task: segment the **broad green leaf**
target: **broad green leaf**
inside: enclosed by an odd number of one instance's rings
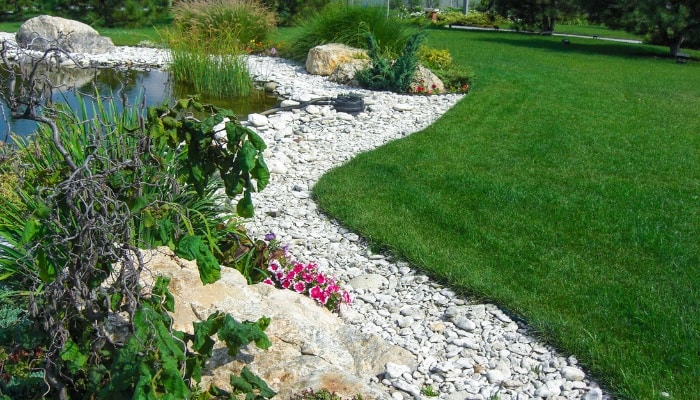
[[[162,368],[160,377],[163,385],[169,397],[175,399],[188,399],[191,394],[179,371],[177,361],[170,358],[164,358],[161,366]]]
[[[257,191],[259,192],[263,190],[269,184],[270,174],[268,168],[263,158],[262,154],[259,154],[255,166],[251,172],[252,177],[256,179],[257,183]]]
[[[182,124],[174,118],[169,116],[167,116],[162,119],[163,123],[163,126],[168,129],[173,129],[178,127]]]
[[[155,226],[157,221],[150,210],[145,210],[142,214],[142,218],[143,226],[146,228],[151,228]]]
[[[217,109],[219,114],[225,117],[227,117],[233,121],[236,120],[238,120],[238,118],[235,113],[231,110],[230,109],[220,108],[221,109]]]
[[[68,340],[65,345],[60,354],[61,359],[65,362],[67,366],[71,373],[75,374],[84,368],[86,364],[88,359],[88,355],[81,352],[80,348],[74,341]]]
[[[150,197],[152,196],[140,196],[129,199],[128,202],[129,208],[132,213],[137,213],[139,212],[149,204],[151,200]]]
[[[235,357],[238,352],[240,347],[254,341],[259,348],[266,349],[272,345],[269,339],[260,326],[255,323],[248,321],[241,323],[237,321],[230,315],[225,315],[223,325],[218,333],[219,339],[225,342],[228,349],[228,353],[231,357]]]
[[[223,324],[223,318],[220,312],[215,312],[208,317],[206,321],[193,323],[194,331],[194,339],[192,345],[193,350],[205,355],[211,356],[213,347],[216,342],[210,337],[217,333]]]
[[[184,98],[182,99],[177,100],[175,107],[177,109],[183,110],[188,108],[191,102],[191,99]]]
[[[200,196],[202,196],[206,185],[206,177],[201,166],[198,164],[192,164],[190,170],[190,175],[191,181],[195,188],[195,189]]]
[[[248,137],[249,140],[258,151],[263,152],[266,148],[267,147],[263,139],[256,133],[252,130],[246,127],[247,131]]]
[[[215,115],[206,118],[202,121],[200,126],[203,133],[208,133],[212,131],[214,126],[222,122],[223,122],[223,117],[220,115]]]
[[[240,166],[243,172],[248,172],[252,169],[255,164],[256,153],[257,154],[256,150],[250,142],[246,141],[243,145],[239,151],[238,156],[240,159]]]
[[[235,394],[236,393],[246,393],[246,399],[269,399],[275,396],[276,394],[267,384],[264,380],[252,373],[247,367],[243,367],[240,376],[230,375],[230,382]]]
[[[246,218],[252,218],[254,215],[254,208],[251,196],[250,191],[245,191],[243,197],[238,201],[236,209],[239,216]]]
[[[161,298],[161,302],[166,311],[174,312],[175,305],[174,302],[174,298],[168,287],[170,282],[170,278],[163,276],[158,276],[154,285],[153,294]]]
[[[25,223],[22,235],[22,243],[25,244],[31,241],[35,237],[38,232],[40,228],[41,224],[38,219],[34,218],[29,218]]]
[[[40,248],[37,252],[36,260],[39,271],[39,276],[42,281],[46,283],[49,283],[54,281],[57,272],[54,264],[48,258],[44,250]]]
[[[220,266],[208,246],[202,240],[201,236],[191,235],[187,235],[180,240],[178,244],[177,255],[189,260],[196,260],[200,275],[200,278],[203,284],[207,284],[215,282],[220,278]]]
[[[245,128],[241,125],[229,122],[225,125],[226,129],[227,137],[227,149],[233,153],[237,151],[239,144],[241,140],[247,132]]]

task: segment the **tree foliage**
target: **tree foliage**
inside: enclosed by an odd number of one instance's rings
[[[131,28],[145,26],[165,17],[169,11],[169,0],[86,0],[78,2],[71,0],[48,0],[41,2],[42,11],[54,15],[77,20],[92,25],[110,27],[127,27]]]
[[[536,30],[550,32],[554,30],[557,21],[563,16],[569,16],[579,11],[577,0],[492,0],[491,5],[492,9],[498,13],[509,18],[515,23],[518,28],[528,30]]]
[[[648,34],[652,43],[661,44],[669,47],[670,53],[674,57],[680,50],[681,46],[685,43],[700,45],[700,2],[693,0],[593,0],[584,3],[591,20],[604,23],[608,26],[615,29],[620,28],[640,34]]]

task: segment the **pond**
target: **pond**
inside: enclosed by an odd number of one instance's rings
[[[83,70],[72,68],[64,68],[58,73],[52,73],[51,82],[55,85],[60,83],[60,90],[53,91],[52,102],[66,102],[71,108],[76,109],[78,102],[76,96],[76,88],[79,93],[93,95],[96,88],[101,97],[114,98],[116,103],[121,104],[121,99],[125,97],[129,104],[133,104],[142,95],[146,106],[155,105],[194,94],[186,87],[173,84],[167,71],[157,70],[118,70],[112,69],[96,70]],[[246,118],[248,114],[264,111],[274,107],[278,102],[277,98],[266,94],[260,91],[249,97],[241,98],[215,99],[201,96],[201,101],[220,107],[230,109],[242,119]],[[0,101],[0,142],[9,142],[12,135],[27,136],[34,132],[36,128],[36,122],[19,119],[13,119],[5,102]],[[0,81],[7,82],[8,72],[0,69]],[[8,85],[2,85],[0,95],[4,99],[8,92]]]

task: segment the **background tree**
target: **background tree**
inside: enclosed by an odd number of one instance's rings
[[[331,2],[331,0],[261,0],[262,3],[277,14],[278,24],[280,26],[291,26],[297,18],[309,15],[310,14],[323,8],[327,4]]]
[[[74,19],[94,26],[117,27],[136,27],[148,25],[158,19],[164,18],[169,13],[169,0],[87,0],[77,2],[73,0],[49,0],[42,2],[43,12],[58,16]]]
[[[25,13],[32,10],[35,5],[33,0],[0,0],[0,20],[5,21],[10,21],[23,20]]]
[[[700,2],[696,0],[595,0],[591,1],[582,1],[592,21],[601,22],[607,26],[614,29],[622,28],[628,31],[648,35],[650,42],[668,46],[672,57],[677,54],[683,44],[694,46],[700,45]]]
[[[523,29],[545,31],[550,32],[554,30],[557,21],[563,16],[569,16],[577,13],[580,9],[577,2],[573,0],[493,0],[491,3],[492,9],[503,16],[509,18],[515,22],[517,27]]]

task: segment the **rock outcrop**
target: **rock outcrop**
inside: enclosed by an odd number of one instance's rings
[[[408,370],[415,370],[417,363],[415,357],[405,349],[388,344],[377,336],[363,334],[351,325],[347,325],[337,316],[306,297],[289,290],[280,290],[265,284],[248,285],[244,277],[236,269],[222,268],[222,278],[218,282],[205,286],[201,284],[195,263],[176,259],[166,247],[147,253],[148,269],[153,276],[162,275],[171,277],[170,288],[176,300],[173,328],[192,333],[192,323],[206,319],[212,312],[221,311],[230,314],[239,321],[254,321],[263,316],[271,317],[271,322],[266,332],[272,343],[268,350],[261,350],[253,345],[243,348],[235,359],[230,359],[222,343],[215,352],[202,379],[223,388],[229,388],[229,375],[240,371],[245,366],[262,378],[278,393],[278,398],[287,398],[308,388],[316,390],[325,389],[344,397],[351,397],[359,393],[364,399],[390,397],[384,388],[373,379],[387,373],[387,365],[406,365]]]
[[[444,83],[429,69],[419,64],[416,69],[412,78],[409,90],[412,93],[435,94],[444,94],[445,90]]]
[[[41,15],[28,20],[21,25],[16,35],[16,41],[21,47],[32,50],[44,51],[50,48],[58,48],[69,53],[94,54],[108,53],[114,50],[115,46],[109,38],[100,36],[98,32],[90,26],[78,21],[45,15]]]
[[[335,43],[324,44],[317,46],[309,50],[305,66],[308,73],[315,75],[328,76],[341,64],[359,58],[367,58],[367,54],[366,50],[354,48],[343,44]]]
[[[339,64],[335,70],[330,75],[328,79],[332,82],[335,82],[341,84],[346,84],[352,86],[358,86],[358,82],[355,78],[356,73],[369,65],[370,61],[369,59],[353,59],[349,61]]]

